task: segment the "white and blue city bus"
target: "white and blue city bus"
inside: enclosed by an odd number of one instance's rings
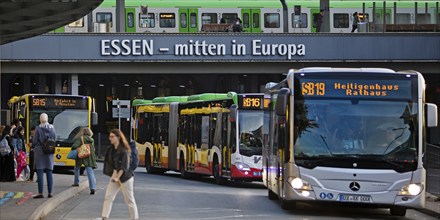
[[[324,202],[375,207],[390,208],[391,215],[404,216],[408,208],[423,208],[425,203],[426,173],[423,160],[426,142],[426,127],[437,127],[437,105],[425,103],[425,81],[420,73],[413,71],[396,72],[388,69],[366,68],[353,69],[339,68],[305,68],[298,70],[290,70],[285,80],[269,88],[266,93],[270,96],[270,119],[268,143],[263,150],[263,181],[268,190],[268,199],[279,199],[284,210],[294,208],[297,202]]]

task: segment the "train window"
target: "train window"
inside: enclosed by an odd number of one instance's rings
[[[374,22],[377,24],[382,24],[383,22],[383,18],[382,13],[376,13],[374,18]],[[390,13],[386,13],[385,19],[385,23],[388,24],[390,24],[390,20],[391,16]]]
[[[362,14],[364,13],[359,13],[358,16],[359,16],[359,20],[362,22],[368,22],[369,20],[369,14],[368,13]]]
[[[345,13],[336,13],[334,14],[333,15],[333,27],[336,28],[349,28],[349,14]]]
[[[196,13],[190,13],[190,27],[193,28],[197,27],[197,17]]]
[[[278,13],[265,13],[264,16],[264,27],[267,28],[279,28],[280,26],[280,14]]]
[[[112,13],[108,12],[104,13],[96,13],[96,23],[110,23],[110,27],[112,27]]]
[[[216,24],[217,22],[217,14],[215,13],[202,13],[202,24]]]
[[[243,28],[249,28],[250,24],[249,26],[250,21],[249,17],[249,13],[243,13],[243,19],[242,24]]]
[[[180,16],[180,24],[181,28],[187,28],[187,14],[185,13],[181,13]]]
[[[410,24],[411,22],[411,17],[410,13],[397,13],[396,16],[396,24]]]
[[[301,13],[301,15],[295,15],[294,13],[290,14],[292,15],[292,27],[295,28],[306,28],[308,26],[308,22],[307,15],[306,13]]]
[[[231,24],[235,22],[235,21],[238,17],[238,14],[234,13],[224,13],[223,12],[222,17],[225,21],[225,23]]]
[[[155,26],[155,14],[153,13],[143,14],[139,13],[139,27],[146,28],[154,28]]]
[[[133,28],[134,26],[134,14],[131,12],[127,14],[127,24],[128,28]]]
[[[260,22],[259,17],[260,19],[259,13],[253,13],[253,28],[259,28],[260,26]]]
[[[67,27],[76,28],[84,27],[84,19],[82,18],[79,19],[67,25],[69,26]]]
[[[431,15],[429,14],[422,13],[424,14],[417,14],[417,23],[420,24],[430,24],[431,22]]]
[[[160,19],[160,24],[159,24],[161,28],[174,28],[176,26],[175,21],[175,14],[173,13],[160,13],[159,17]]]

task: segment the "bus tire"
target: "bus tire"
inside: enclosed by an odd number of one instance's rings
[[[224,185],[225,183],[225,181],[221,176],[219,171],[220,169],[218,162],[218,160],[215,156],[214,163],[213,172],[213,176],[215,180],[216,184],[220,185]]]
[[[397,207],[398,206],[394,207],[391,207],[390,210],[390,214],[393,216],[405,216],[406,214],[406,208],[402,207]]]
[[[268,189],[268,196],[269,200],[274,200],[278,199],[278,197],[272,190]]]
[[[81,167],[80,170],[80,175],[83,175],[85,171],[85,167]]]
[[[296,207],[296,203],[293,201],[287,201],[283,199],[280,199],[280,201],[282,209],[287,210],[294,210]]]
[[[153,169],[151,163],[151,155],[149,150],[146,150],[145,159],[145,169],[146,167],[147,174],[154,174]]]
[[[181,178],[186,179],[188,178],[188,175],[185,169],[185,161],[183,153],[181,151],[180,160],[180,172]]]

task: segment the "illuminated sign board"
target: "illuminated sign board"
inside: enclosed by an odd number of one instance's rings
[[[30,99],[31,105],[34,109],[38,108],[51,109],[55,108],[68,109],[87,109],[87,99],[84,97],[48,97],[40,96],[36,97],[32,96]]]
[[[350,98],[387,98],[408,99],[412,98],[411,80],[387,80],[353,79],[307,79],[300,79],[301,95],[308,97],[317,97]]]
[[[264,105],[265,107],[265,102],[264,95],[240,95],[239,98],[239,108],[244,109],[263,109]]]

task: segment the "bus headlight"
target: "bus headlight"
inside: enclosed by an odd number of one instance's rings
[[[419,184],[408,184],[410,185],[403,186],[398,195],[408,195],[415,196],[419,194],[423,191],[423,185]]]
[[[312,186],[306,181],[301,179],[302,178],[294,177],[289,177],[289,182],[294,189],[299,190],[312,190]]]
[[[245,171],[249,171],[251,170],[249,166],[250,165],[244,164],[246,163],[236,162],[234,165],[240,170]]]

